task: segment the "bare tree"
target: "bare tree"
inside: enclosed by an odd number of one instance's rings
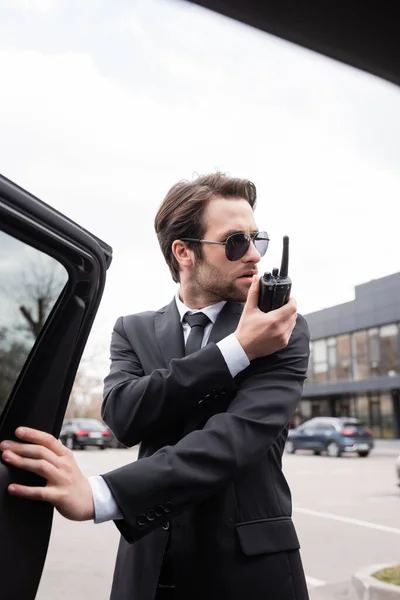
[[[28,353],[24,344],[14,339],[9,335],[9,331],[4,327],[0,329],[0,415],[3,410],[26,359]]]
[[[33,345],[44,326],[51,311],[60,295],[68,277],[64,268],[57,261],[46,255],[38,254],[36,258],[27,265],[12,284],[8,283],[7,288],[2,292],[16,300],[19,318],[13,328],[0,328],[0,412],[4,407],[26,359]],[[71,394],[67,412],[67,416],[84,416],[91,413],[100,419],[102,381],[98,376],[90,374],[94,363],[101,350],[97,348],[84,356],[79,367]]]
[[[66,282],[67,278],[65,269],[56,261],[44,255],[39,255],[36,260],[29,265],[21,274],[21,280],[17,283],[16,296],[18,299],[19,311],[22,318],[22,323],[18,325],[18,329],[25,332],[35,340],[38,336],[44,325]]]

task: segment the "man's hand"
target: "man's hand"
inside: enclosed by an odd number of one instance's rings
[[[63,446],[61,442],[49,434],[38,430],[25,427],[21,427],[16,430],[16,436],[27,443],[21,443],[13,441],[3,441],[0,445],[3,461],[8,464],[34,473],[47,480],[47,485],[43,487],[26,486],[12,483],[8,488],[10,494],[22,498],[45,501],[53,504],[60,514],[68,519],[78,521],[94,519],[94,507],[91,487],[89,482],[80,470],[71,451]]]
[[[297,317],[297,305],[295,300],[291,297],[288,303],[279,309],[264,313],[258,309],[258,305],[260,281],[258,277],[254,276],[240,320],[236,330],[235,335],[250,360],[271,354],[287,346],[293,330],[295,326]]]

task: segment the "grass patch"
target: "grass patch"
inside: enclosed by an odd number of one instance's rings
[[[373,577],[383,582],[392,584],[400,586],[400,565],[396,565],[396,566],[384,569],[378,572],[373,574]]]

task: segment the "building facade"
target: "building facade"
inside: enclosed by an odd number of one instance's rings
[[[355,287],[355,300],[305,315],[310,329],[311,341],[311,350],[308,375],[298,413],[294,422],[298,423],[316,416],[359,417],[371,430],[376,438],[400,438],[400,273],[396,273]]]

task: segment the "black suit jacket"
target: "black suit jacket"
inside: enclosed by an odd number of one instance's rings
[[[252,361],[249,367],[233,378],[216,343],[235,330],[243,308],[243,304],[227,302],[213,327],[208,345],[185,358],[183,332],[175,300],[159,312],[147,312],[118,319],[113,332],[111,346],[111,370],[105,381],[102,417],[123,444],[130,446],[140,443],[139,461],[103,475],[125,518],[115,522],[122,535],[119,547],[111,600],[153,600],[167,539],[170,534],[175,574],[177,600],[290,600],[305,600],[308,596],[299,553],[299,543],[291,518],[291,494],[281,468],[281,460],[289,423],[301,397],[309,357],[309,331],[305,320],[300,314],[288,346],[279,352]]]

